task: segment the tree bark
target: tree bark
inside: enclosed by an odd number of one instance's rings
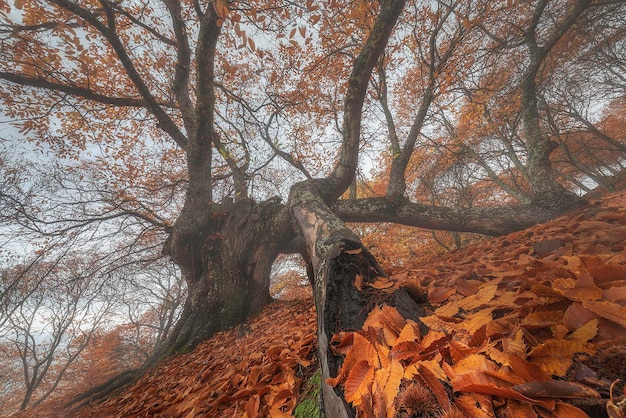
[[[163,249],[164,253],[169,254],[181,270],[188,287],[188,295],[180,317],[170,334],[139,369],[128,371],[73,400],[72,403],[104,398],[140,377],[145,372],[173,354],[189,352],[199,344],[217,332],[231,328],[245,321],[248,316],[259,313],[271,299],[269,292],[269,281],[272,265],[280,251],[295,237],[288,209],[276,198],[260,203],[247,199],[232,203],[209,204],[196,208],[197,212],[192,212],[189,206],[185,206],[170,237],[166,242]]]
[[[176,236],[176,231],[164,250],[169,252],[181,269],[188,286],[188,297],[181,316],[172,333],[162,348],[158,349],[154,361],[176,352],[187,352],[216,332],[230,328],[242,322],[250,315],[258,313],[271,299],[269,292],[269,279],[272,265],[282,246],[294,237],[286,208],[275,198],[259,204],[249,199],[231,203],[210,205],[207,209],[210,215],[197,214],[208,218],[207,225],[195,234],[184,237]]]
[[[324,201],[315,182],[309,181],[294,186],[291,191],[289,205],[297,225],[305,240],[314,275],[314,295],[317,317],[318,356],[322,378],[321,389],[324,410],[327,417],[355,417],[354,409],[344,401],[341,393],[325,383],[326,379],[336,376],[341,365],[341,359],[331,352],[329,344],[333,335],[342,331],[360,329],[373,306],[374,302],[370,295],[356,289],[354,283],[357,273],[366,281],[385,274],[368,251],[364,248],[359,239],[330,209]]]
[[[525,34],[529,58],[527,66],[521,78],[520,84],[521,96],[521,113],[526,136],[527,154],[527,168],[533,195],[533,204],[550,209],[560,209],[574,206],[580,202],[580,198],[557,182],[549,156],[559,145],[548,138],[541,128],[538,103],[538,83],[536,79],[544,62],[555,45],[590,5],[590,0],[579,0],[575,2],[562,21],[555,24],[543,45],[539,46],[536,32],[540,21],[548,2],[541,0],[537,5],[534,11],[530,26]]]
[[[338,200],[332,206],[333,211],[345,222],[389,222],[428,229],[478,233],[495,236],[502,235],[528,227],[551,219],[563,212],[562,208],[550,209],[532,204],[520,206],[509,206],[486,208],[455,208],[427,205],[411,202],[407,199],[401,198],[372,197],[352,201],[346,200]]]

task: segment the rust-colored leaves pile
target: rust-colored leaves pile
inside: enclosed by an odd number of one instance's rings
[[[297,371],[309,366],[315,351],[315,313],[311,300],[303,301],[277,302],[270,305],[254,320],[231,331],[219,333],[189,354],[176,357],[156,369],[119,395],[101,404],[96,404],[81,410],[72,412],[71,416],[95,416],[118,417],[140,416],[163,417],[230,417],[255,416],[290,417],[297,401],[302,378]]]
[[[484,242],[426,266],[396,274],[392,278],[407,289],[427,312],[422,318],[405,319],[395,308],[387,306],[373,310],[361,331],[341,333],[334,336],[332,343],[335,354],[346,355],[339,375],[327,382],[343,391],[346,400],[365,416],[384,416],[511,417],[586,417],[590,411],[602,411],[612,417],[624,417],[624,383],[626,372],[626,196],[614,194],[573,214],[509,236]]]

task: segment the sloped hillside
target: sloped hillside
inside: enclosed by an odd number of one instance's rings
[[[329,382],[337,387],[363,416],[436,417],[576,417],[597,416],[624,417],[624,386],[626,371],[626,193],[618,191],[571,214],[508,236],[487,240],[428,263],[392,273],[389,280],[382,279],[372,284],[383,291],[405,286],[424,311],[422,319],[402,317],[395,308],[384,306],[373,310],[361,331],[340,333],[333,338],[334,352],[346,356],[340,374]],[[219,334],[189,354],[172,358],[114,399],[68,411],[58,402],[29,411],[25,416],[120,416],[192,417],[197,416],[291,416],[306,378],[315,370],[315,312],[310,300],[274,302],[259,316],[236,329]]]
[[[499,238],[485,241],[432,263],[391,275],[391,287],[405,286],[425,311],[419,321],[403,318],[396,309],[384,306],[371,312],[361,332],[337,334],[333,340],[335,351],[346,355],[341,373],[329,382],[345,391],[345,397],[365,416],[488,417],[569,417],[608,416],[607,405],[612,417],[624,417],[624,383],[626,376],[626,196],[617,192],[580,210],[545,224]],[[382,287],[386,280],[378,280],[377,287]]]

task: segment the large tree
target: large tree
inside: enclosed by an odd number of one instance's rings
[[[577,59],[575,52],[564,58],[562,43],[575,38],[578,21],[601,8],[624,15],[624,4],[576,0],[565,6],[518,1],[496,7],[489,1],[420,3],[403,0],[313,2],[136,0],[118,1],[28,0],[2,3],[0,90],[4,113],[20,127],[22,134],[62,165],[75,158],[84,162],[72,165],[73,173],[87,166],[101,181],[98,191],[108,197],[101,207],[108,219],[133,218],[149,224],[163,240],[163,252],[177,264],[188,286],[188,295],[179,321],[147,365],[174,353],[187,351],[214,333],[239,323],[271,301],[268,284],[272,265],[279,253],[303,253],[310,265],[318,316],[318,333],[323,377],[334,375],[339,364],[328,350],[328,338],[340,328],[358,328],[369,300],[352,285],[357,274],[366,278],[385,274],[345,222],[394,222],[417,227],[497,235],[523,228],[566,211],[581,201],[556,178],[550,156],[556,145],[548,133],[551,121],[540,99],[555,61]],[[416,200],[420,177],[415,175],[417,161],[442,161],[434,154],[445,151],[478,163],[504,196],[509,188],[501,157],[482,158],[481,152],[505,137],[503,155],[509,155],[531,188],[502,200],[522,200],[517,205],[481,207],[437,207]],[[476,96],[484,99],[475,121],[501,114],[495,123],[513,123],[507,135],[486,135],[482,145],[462,136],[464,119],[457,116],[473,106]],[[386,166],[388,187],[377,197],[341,199],[360,173],[374,164]],[[623,29],[608,24],[596,37],[609,54],[623,38]],[[323,386],[328,416],[343,416],[350,412],[330,387]],[[438,184],[451,184],[442,173]],[[402,295],[396,295],[396,303],[407,303]],[[500,84],[504,93],[492,90]]]

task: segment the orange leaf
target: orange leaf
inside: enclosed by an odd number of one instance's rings
[[[367,361],[369,365],[376,367],[380,367],[379,359],[378,354],[374,346],[364,337],[358,333],[355,333],[352,353],[354,353],[355,358],[357,362],[363,361]]]
[[[454,333],[458,331],[460,327],[457,323],[445,320],[435,315],[431,315],[420,318],[421,322],[422,322],[432,330],[441,332],[446,334],[450,334]]]
[[[459,306],[463,309],[468,310],[472,310],[478,308],[491,301],[495,295],[497,288],[497,284],[491,284],[491,283],[483,286],[479,289],[477,293],[466,297],[458,302]]]
[[[558,376],[564,376],[567,370],[570,366],[572,362],[572,356],[578,352],[584,352],[592,354],[594,351],[587,347],[587,345],[576,341],[556,340],[552,339],[546,341],[542,344],[535,346],[531,351],[528,356],[531,362],[538,364],[546,373]]]
[[[589,415],[580,409],[570,404],[565,402],[557,401],[555,410],[554,415],[558,418],[589,418]]]
[[[424,337],[421,342],[421,346],[422,350],[430,349],[434,345],[438,345],[441,340],[445,339],[449,336],[442,332],[435,330],[431,329]]]
[[[345,400],[352,403],[355,407],[362,403],[361,402],[363,395],[370,394],[370,390],[374,374],[374,368],[369,365],[367,361],[364,360],[357,363],[351,370],[345,385]]]
[[[626,327],[626,306],[622,306],[616,303],[611,302],[607,301],[583,301],[583,307],[595,313],[600,316],[623,326]]]
[[[460,308],[457,302],[450,302],[443,305],[438,308],[434,311],[434,314],[442,318],[452,318],[459,313]]]
[[[401,360],[408,359],[419,354],[421,350],[420,344],[410,341],[404,341],[396,344],[390,352],[390,357],[394,359]]]
[[[378,277],[376,281],[372,283],[369,284],[369,286],[375,289],[380,290],[389,288],[393,286],[394,282],[382,277]]]
[[[387,368],[378,370],[375,373],[376,387],[381,390],[381,394],[384,400],[384,403],[387,407],[387,416],[393,416],[393,408],[394,400],[397,395],[401,380],[402,380],[404,370],[402,364],[396,360],[392,360]]]
[[[609,264],[597,256],[584,255],[580,257],[587,270],[600,284],[614,280],[622,280],[626,275],[626,265],[611,263]]]
[[[453,374],[456,376],[480,370],[494,370],[498,367],[491,361],[487,359],[484,355],[480,354],[472,354],[460,360],[452,366]],[[450,376],[452,379],[454,376]]]
[[[591,320],[597,318],[597,314],[594,313],[589,310],[584,308],[581,302],[575,302],[570,305],[565,312],[563,319],[563,323],[571,329],[578,329]]]
[[[502,416],[509,417],[537,418],[538,416],[533,409],[533,405],[527,402],[515,400],[516,399],[508,399],[505,404],[499,412],[502,413]]]
[[[258,394],[254,394],[253,396],[249,398],[245,405],[245,409],[244,418],[255,418],[259,416],[260,398]]]
[[[354,284],[355,287],[358,291],[362,291],[363,289],[363,279],[361,275],[357,274],[355,277]]]
[[[477,354],[477,349],[473,347],[469,347],[469,346],[459,341],[453,340],[448,345],[450,351],[450,355],[453,361],[456,362],[460,361],[470,355]]]
[[[491,308],[487,309],[481,309],[474,313],[466,315],[466,319],[462,323],[458,324],[461,325],[463,330],[472,335],[476,333],[479,329],[488,324],[493,320],[492,313],[495,308]]]
[[[571,300],[577,301],[596,300],[602,298],[603,290],[596,286],[591,277],[587,274],[582,274],[578,279],[562,278],[555,279],[552,283],[552,288],[559,293]]]
[[[406,323],[406,321],[399,313],[396,308],[385,305],[382,308],[382,316],[384,323],[398,335],[399,335]]]
[[[400,343],[405,342],[419,342],[420,338],[420,331],[418,325],[414,322],[408,319],[407,322],[404,326],[397,339],[394,346]]]
[[[448,410],[451,406],[449,398],[446,391],[441,382],[430,369],[423,364],[418,365],[418,371],[424,382],[435,395],[440,406],[443,410]]]
[[[561,398],[569,399],[578,398],[601,398],[600,394],[592,388],[579,383],[564,381],[560,381],[550,380],[552,381],[534,382],[530,382],[517,385],[512,388],[529,397],[538,397]]]
[[[473,393],[462,394],[455,399],[455,404],[466,418],[478,418],[495,417],[495,414],[491,400],[489,396]]]
[[[540,311],[538,312],[532,312],[524,317],[521,323],[526,327],[549,327],[553,325],[561,323],[563,318],[563,312],[555,311]]]
[[[435,287],[431,290],[429,289],[428,295],[428,299],[429,303],[439,303],[444,301],[448,299],[452,295],[456,293],[457,287],[455,286],[451,288],[441,287]]]
[[[507,382],[482,372],[477,371],[458,376],[451,380],[454,391],[465,392],[470,392],[496,396],[505,398],[514,399],[541,404],[547,406],[551,405],[549,401],[543,401],[535,400],[525,396],[512,388]]]
[[[577,341],[585,343],[593,339],[597,335],[598,329],[598,318],[589,321],[581,327],[576,330],[566,338],[572,341]]]

